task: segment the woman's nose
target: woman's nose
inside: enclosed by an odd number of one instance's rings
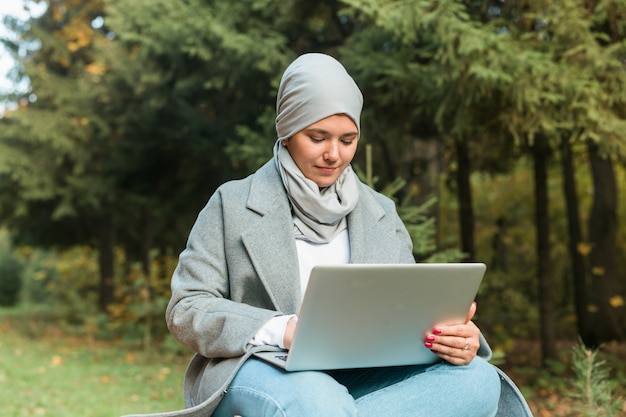
[[[326,142],[327,144],[324,154],[324,159],[328,161],[334,161],[338,160],[339,156],[339,147],[337,141],[331,140],[330,140]]]

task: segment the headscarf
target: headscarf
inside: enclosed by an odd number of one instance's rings
[[[320,189],[318,185],[304,176],[291,157],[288,151],[281,143],[307,127],[327,117],[337,114],[344,114],[351,118],[360,134],[360,114],[363,102],[362,94],[352,78],[338,61],[327,55],[316,53],[310,53],[299,57],[288,66],[282,77],[277,97],[277,108],[276,127],[278,138],[274,147],[274,157],[293,209],[296,238],[316,243],[327,243],[347,227],[346,217],[355,207],[359,198],[358,179],[349,164],[336,181],[330,186]]]

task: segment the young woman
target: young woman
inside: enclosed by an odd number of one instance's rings
[[[250,177],[222,184],[199,215],[172,279],[172,297],[165,314],[170,331],[180,342],[197,353],[188,368],[184,387],[187,410],[163,415],[216,416],[316,416],[496,416],[503,377],[486,360],[491,352],[472,320],[476,305],[469,310],[467,322],[436,325],[423,341],[442,360],[432,365],[333,371],[286,372],[250,356],[256,351],[290,347],[300,302],[312,266],[323,263],[414,263],[411,241],[392,201],[361,183],[350,166],[359,143],[362,93],[341,64],[328,55],[304,54],[285,70],[278,93],[274,157]]]

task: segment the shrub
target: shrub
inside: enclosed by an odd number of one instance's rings
[[[575,374],[575,378],[573,382],[573,390],[569,393],[570,397],[577,401],[579,416],[590,417],[605,416],[609,417],[622,415],[624,400],[619,395],[620,385],[616,380],[611,378],[610,370],[605,361],[598,359],[598,350],[594,350],[588,349],[581,341],[578,346],[573,349],[573,359],[572,364]]]
[[[0,254],[0,306],[13,306],[17,304],[19,300],[19,295],[22,285],[22,265],[17,258],[8,251],[4,251],[4,253]]]

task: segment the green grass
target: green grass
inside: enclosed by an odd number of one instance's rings
[[[67,337],[59,332],[48,331],[45,336],[31,338],[18,331],[19,325],[4,315],[0,315],[0,391],[1,415],[5,417],[39,416],[50,417],[113,417],[128,414],[167,411],[183,408],[182,385],[184,370],[189,356],[165,356],[153,354],[148,357],[140,351],[130,350],[119,343],[105,343],[82,338]]]
[[[41,306],[20,306],[10,309],[0,307],[0,417],[117,417],[129,414],[139,414],[177,410],[183,408],[182,389],[183,374],[190,354],[147,354],[120,341],[104,341],[86,336],[77,337],[72,330],[60,325],[57,315]],[[545,417],[578,417],[583,415],[577,411],[581,405],[570,397],[574,381],[570,369],[571,343],[563,342],[563,360],[549,369],[540,369],[538,362],[540,345],[537,340],[519,340],[514,345],[516,351],[508,353],[503,367],[522,389],[535,415]],[[611,377],[615,382],[615,407],[622,407],[618,414],[600,413],[596,415],[626,415],[626,342],[605,345],[602,355],[612,373]],[[177,352],[176,348],[168,345],[167,351]]]

